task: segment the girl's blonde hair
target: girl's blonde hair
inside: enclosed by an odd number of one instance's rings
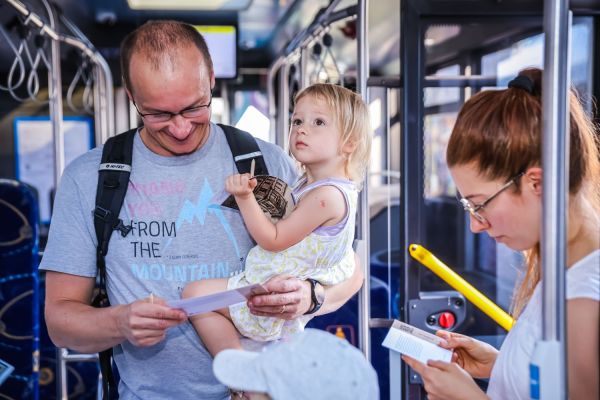
[[[297,93],[294,99],[294,105],[302,98],[309,96],[323,100],[333,112],[342,135],[341,140],[341,147],[350,142],[355,149],[349,154],[345,164],[345,171],[348,177],[360,187],[362,183],[369,161],[371,149],[371,134],[369,114],[367,106],[359,95],[348,89],[334,84],[318,83],[310,86]]]
[[[466,102],[459,113],[448,144],[447,153],[447,163],[449,167],[473,163],[478,166],[481,175],[491,180],[502,179],[506,181],[534,166],[541,166],[541,149],[542,123],[541,88],[542,70],[535,68],[530,68],[521,71],[518,75],[527,77],[533,84],[531,92],[519,87],[514,87],[503,90],[492,90],[480,92]],[[571,90],[569,95],[570,107],[570,131],[569,194],[587,200],[594,208],[596,213],[600,213],[600,160],[597,133],[593,124],[585,112],[575,92]],[[527,266],[525,276],[516,291],[511,309],[513,315],[518,317],[529,300],[541,276],[539,264],[540,252],[539,243],[534,248],[525,252]],[[518,181],[515,189],[518,194],[520,189]]]

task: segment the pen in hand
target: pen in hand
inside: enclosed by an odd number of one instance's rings
[[[250,179],[255,179],[254,173],[255,169],[255,161],[254,157],[251,161],[250,172]]]

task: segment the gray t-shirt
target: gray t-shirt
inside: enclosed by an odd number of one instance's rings
[[[179,299],[182,288],[189,282],[202,279],[228,277],[241,271],[246,254],[253,245],[239,212],[219,206],[215,201],[223,192],[226,177],[238,172],[221,127],[212,124],[207,143],[192,155],[164,157],[151,152],[137,134],[135,138],[129,187],[120,215],[125,224],[131,223],[133,229],[125,238],[118,232],[113,232],[106,258],[108,295],[112,305],[131,303],[152,293],[165,299]],[[188,322],[167,331],[167,339],[152,347],[136,347],[126,341],[113,349],[121,380],[119,390],[122,399],[222,399],[227,397],[228,390],[217,381],[212,372],[212,359]],[[87,277],[96,276],[96,237],[91,213],[94,208],[101,148],[96,148],[75,160],[65,169],[56,197],[49,237],[40,268]],[[281,178],[290,184],[296,179],[296,169],[292,161],[279,147],[259,140],[258,142],[270,174]]]

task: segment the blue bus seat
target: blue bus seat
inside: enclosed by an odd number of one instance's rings
[[[15,367],[14,371],[0,387],[0,397],[19,399],[38,399],[39,343],[39,290],[37,270],[38,264],[38,228],[39,214],[37,198],[34,190],[26,184],[12,180],[0,179],[0,251],[0,353],[2,358]]]

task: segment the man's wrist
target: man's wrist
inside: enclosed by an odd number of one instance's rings
[[[310,286],[310,294],[311,300],[309,309],[305,313],[305,315],[317,313],[316,312],[320,309],[324,302],[325,292],[324,287],[317,281],[311,278],[306,279]]]

